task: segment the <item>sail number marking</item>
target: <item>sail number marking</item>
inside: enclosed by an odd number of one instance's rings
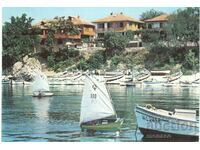
[[[91,94],[91,98],[94,99],[96,99],[97,95],[95,94]]]
[[[97,99],[97,94],[91,94],[91,103],[96,103],[97,102],[96,97]]]

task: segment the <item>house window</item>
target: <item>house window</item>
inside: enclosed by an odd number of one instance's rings
[[[123,27],[123,22],[120,22],[120,27]]]
[[[147,27],[148,29],[152,29],[152,24],[148,24]]]
[[[129,22],[129,26],[132,26],[133,24],[133,22]]]
[[[100,23],[102,24],[97,24],[97,28],[105,28],[104,25],[104,23]]]
[[[57,44],[59,45],[63,44],[63,40],[61,39],[57,39]]]
[[[108,28],[112,28],[112,23],[108,23],[107,26]]]
[[[160,28],[163,28],[163,23],[160,23]]]
[[[123,22],[117,22],[116,24],[116,28],[120,28],[123,27]]]

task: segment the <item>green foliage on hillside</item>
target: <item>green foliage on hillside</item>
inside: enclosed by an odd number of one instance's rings
[[[182,67],[181,69],[186,71],[189,70],[198,70],[199,65],[198,61],[199,55],[199,43],[198,45],[199,37],[199,8],[186,8],[184,9],[180,9],[169,17],[169,20],[166,27],[162,30],[153,31],[151,30],[141,31],[143,41],[149,43],[148,45],[149,53],[146,58],[146,67],[151,69],[154,68],[161,69],[159,68],[167,69],[171,69],[178,64]],[[154,34],[151,32],[155,32]]]
[[[38,45],[40,40],[39,41],[38,33],[37,29],[32,28],[31,24],[33,20],[33,18],[29,17],[28,18],[26,14],[22,14],[22,16],[20,17],[13,17],[12,15],[10,22],[5,22],[5,25],[4,23],[2,32],[3,48],[2,54],[3,62],[2,60],[3,66],[3,68],[10,68],[14,63],[18,61],[22,61],[22,58],[27,55],[31,56],[34,52],[35,47]]]
[[[97,51],[91,55],[87,62],[90,70],[95,69],[100,69],[104,64],[106,59],[105,58],[105,51],[100,50],[98,51]]]
[[[198,46],[199,36],[199,8],[195,8],[189,7],[191,8],[181,9],[177,10],[177,12],[173,14],[169,17],[169,20],[166,29],[165,29],[167,33],[168,39],[170,41],[176,41],[185,44],[188,42],[195,42]]]
[[[92,70],[99,69],[103,68],[106,62],[105,51],[103,50],[97,50],[91,54],[87,60],[85,57],[83,57],[81,58],[78,65],[77,66],[78,69],[83,70]]]
[[[121,54],[125,49],[126,46],[128,42],[128,38],[127,37],[122,35],[121,33],[113,32],[109,32],[105,34],[104,39],[104,46],[106,49],[106,55],[107,57],[111,57],[116,54],[117,55]]]
[[[48,67],[54,68],[52,69],[55,71],[60,71],[64,70],[69,67],[75,63],[79,61],[80,57],[81,59],[80,52],[78,50],[65,48],[63,49],[61,49],[57,52],[48,52],[49,54],[46,59],[47,59],[47,63]]]
[[[172,68],[178,64],[181,65],[181,69],[184,70],[198,70],[199,65],[198,62],[199,55],[199,51],[198,47],[169,47],[166,45],[162,43],[153,44],[150,48],[149,46],[149,53],[150,54],[146,55],[145,64],[145,66],[151,70],[152,69],[156,69],[161,70],[159,69],[165,70],[169,70],[174,69]]]

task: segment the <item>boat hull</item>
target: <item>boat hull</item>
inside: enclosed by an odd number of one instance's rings
[[[198,139],[199,135],[199,122],[191,120],[185,120],[177,118],[169,117],[171,116],[166,116],[149,111],[143,107],[137,106],[136,105],[135,112],[136,117],[138,128],[139,128],[141,132],[145,137],[156,133],[157,135],[161,134],[162,135],[169,135],[172,137],[185,137],[185,138],[189,137],[196,138]]]
[[[81,127],[82,130],[98,131],[118,131],[120,130],[123,123],[123,119],[121,119],[117,120],[117,121],[106,124],[100,124],[90,125],[82,124]]]
[[[50,97],[54,95],[53,93],[49,92],[40,92],[42,93],[38,92],[33,92],[33,97]]]
[[[198,141],[199,139],[199,137],[197,136],[184,135],[178,134],[168,133],[160,131],[150,129],[140,128],[139,127],[140,132],[144,135],[143,140],[144,141],[151,141],[156,139],[157,140],[163,141],[162,140],[166,141],[170,140],[168,141],[186,141],[184,140],[191,141]]]

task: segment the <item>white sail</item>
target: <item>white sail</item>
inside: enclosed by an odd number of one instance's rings
[[[94,120],[100,119],[111,116],[115,116],[116,114],[114,107],[113,107],[111,98],[106,87],[105,82],[101,80],[94,77],[88,76],[86,75],[85,79],[85,83],[83,93],[81,106],[80,123],[82,123]]]
[[[35,77],[35,79],[33,83],[33,92],[40,91],[50,91],[49,88],[49,86],[47,78],[45,74],[41,73],[37,73]]]

